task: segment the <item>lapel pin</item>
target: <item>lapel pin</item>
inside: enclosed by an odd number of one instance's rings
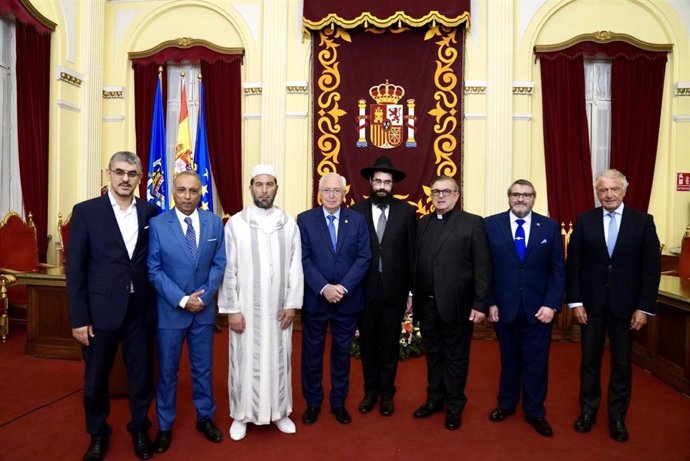
[[[344,223],[347,224],[348,222],[347,218],[346,220],[345,218]]]

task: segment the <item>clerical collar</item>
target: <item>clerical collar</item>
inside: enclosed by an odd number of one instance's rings
[[[438,220],[448,220],[453,211],[453,209],[450,210],[443,214],[436,213],[436,216]]]

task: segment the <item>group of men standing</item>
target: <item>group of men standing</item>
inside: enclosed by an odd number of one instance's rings
[[[564,294],[582,328],[582,360],[580,370],[580,415],[574,425],[578,433],[590,431],[601,402],[600,372],[605,336],[609,333],[612,363],[607,406],[612,439],[628,440],[625,418],[630,399],[632,334],[654,313],[659,277],[659,244],[652,217],[622,206],[628,180],[617,170],[606,170],[597,177],[595,189],[602,206],[577,218],[565,264],[558,223],[532,211],[537,192],[528,180],[516,180],[508,190],[509,210],[485,219],[456,208],[460,190],[454,178],[439,176],[429,184],[433,211],[417,222],[415,208],[393,196],[394,185],[406,177],[385,155],[360,172],[371,184],[370,195],[350,209],[342,206],[348,186],[344,177],[332,172],[321,177],[318,195],[322,206],[301,213],[296,221],[273,204],[278,190],[277,173],[270,165],[256,165],[249,176],[252,204],[232,217],[224,229],[219,217],[198,209],[202,183],[194,171],[177,174],[173,189],[175,208],[161,215],[155,206],[133,197],[143,169],[136,154],[119,151],[110,160],[108,171],[111,187],[106,195],[74,206],[67,257],[67,282],[73,335],[83,346],[85,365],[84,408],[91,441],[84,460],[101,460],[108,449],[110,432],[108,379],[119,343],[127,366],[131,420],[128,425],[136,456],[143,460],[168,450],[172,442],[178,372],[183,342],[188,344],[197,430],[214,443],[222,442],[222,434],[214,423],[215,405],[212,389],[213,326],[217,311],[229,316],[231,439],[238,441],[246,436],[247,424],[274,424],[282,433],[296,433],[292,420],[291,335],[296,310],[301,309],[302,332],[301,383],[307,406],[302,423],[316,423],[324,396],[322,381],[326,333],[331,328],[329,409],[339,423],[349,424],[352,420],[344,402],[349,392],[350,346],[359,328],[365,392],[357,411],[369,414],[378,404],[381,416],[393,415],[401,319],[413,306],[427,351],[427,398],[413,416],[422,419],[445,410],[444,428],[454,430],[461,427],[473,325],[487,319],[495,325],[502,357],[497,407],[488,415],[492,422],[504,421],[521,402],[526,419],[542,436],[554,435],[545,413],[552,320],[561,307]],[[152,399],[154,334],[159,366],[156,400],[158,432],[154,441],[149,440],[147,411]]]

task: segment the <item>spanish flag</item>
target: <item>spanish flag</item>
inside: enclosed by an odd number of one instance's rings
[[[187,170],[192,170],[194,164],[191,145],[189,119],[188,114],[184,77],[184,73],[181,73],[181,91],[180,110],[177,137],[174,166],[174,174]]]

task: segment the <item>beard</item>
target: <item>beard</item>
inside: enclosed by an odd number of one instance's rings
[[[261,199],[254,197],[253,196],[253,201],[255,205],[259,208],[265,209],[269,209],[273,207],[274,197],[271,197],[262,201]]]
[[[371,199],[373,203],[377,205],[384,204],[389,205],[392,200],[391,192],[385,191],[386,190],[380,191],[373,191],[372,189]],[[379,195],[379,192],[385,192],[385,194],[383,195]]]

